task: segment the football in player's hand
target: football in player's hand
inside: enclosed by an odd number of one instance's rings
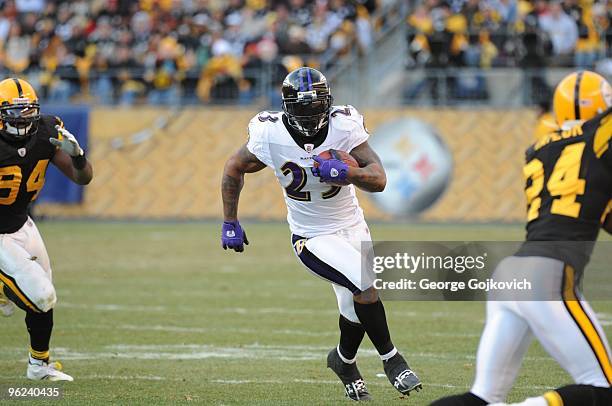
[[[342,161],[346,164],[351,167],[359,167],[358,162],[348,153],[343,151],[331,149],[322,152],[317,156],[325,160],[330,159],[337,159]],[[315,161],[315,166],[319,165]]]
[[[358,162],[348,153],[343,151],[331,149],[322,152],[318,154],[318,158],[325,160],[336,159],[341,161],[350,167],[359,167]],[[333,185],[342,186],[346,186],[350,182],[346,181],[344,182],[326,182]],[[314,166],[315,168],[319,167],[319,163],[315,161]]]

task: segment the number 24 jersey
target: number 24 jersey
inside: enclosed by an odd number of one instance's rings
[[[527,241],[595,241],[604,217],[609,210],[612,197],[612,108],[594,118],[569,130],[553,134],[537,142],[526,153],[526,164],[523,170],[526,181],[525,193],[527,200]]]
[[[364,127],[363,118],[353,106],[334,106],[330,115],[328,135],[320,146],[305,144],[303,149],[296,143],[289,133],[282,120],[283,112],[261,112],[249,122],[249,139],[246,147],[262,162],[273,170],[283,190],[288,211],[287,219],[292,233],[306,238],[332,233],[355,225],[363,221],[363,213],[358,202],[353,185],[339,187],[320,182],[318,177],[312,176],[313,157],[328,149],[334,149],[348,152],[368,139],[369,135]]]

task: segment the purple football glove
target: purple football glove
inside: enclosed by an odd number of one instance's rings
[[[348,169],[348,165],[342,161],[337,159],[329,159],[325,160],[317,156],[312,159],[318,163],[318,167],[313,167],[312,172],[314,176],[319,177],[321,182],[341,184],[347,184]]]
[[[222,231],[221,240],[223,249],[230,248],[237,252],[244,252],[244,244],[248,245],[249,243],[245,232],[240,225],[238,221],[224,221],[222,227]]]

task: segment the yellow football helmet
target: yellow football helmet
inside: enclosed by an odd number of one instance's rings
[[[38,122],[40,118],[40,108],[37,95],[33,87],[25,80],[14,78],[9,78],[0,82],[0,135],[6,138],[21,140],[35,133],[38,128]]]
[[[567,76],[557,85],[553,99],[553,109],[556,121],[559,127],[563,129],[568,129],[577,124],[590,119],[612,106],[612,88],[605,78],[598,74],[590,71],[577,71]]]

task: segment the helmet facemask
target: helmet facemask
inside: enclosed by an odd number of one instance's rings
[[[31,103],[15,104],[0,106],[0,121],[2,125],[0,131],[5,138],[16,140],[23,140],[32,135],[38,130],[38,122],[40,118],[40,110],[38,102]]]
[[[293,98],[283,98],[282,107],[290,125],[305,136],[312,137],[316,135],[321,129],[327,125],[332,104],[332,96],[328,94],[317,96],[316,90],[297,92],[297,97]]]

